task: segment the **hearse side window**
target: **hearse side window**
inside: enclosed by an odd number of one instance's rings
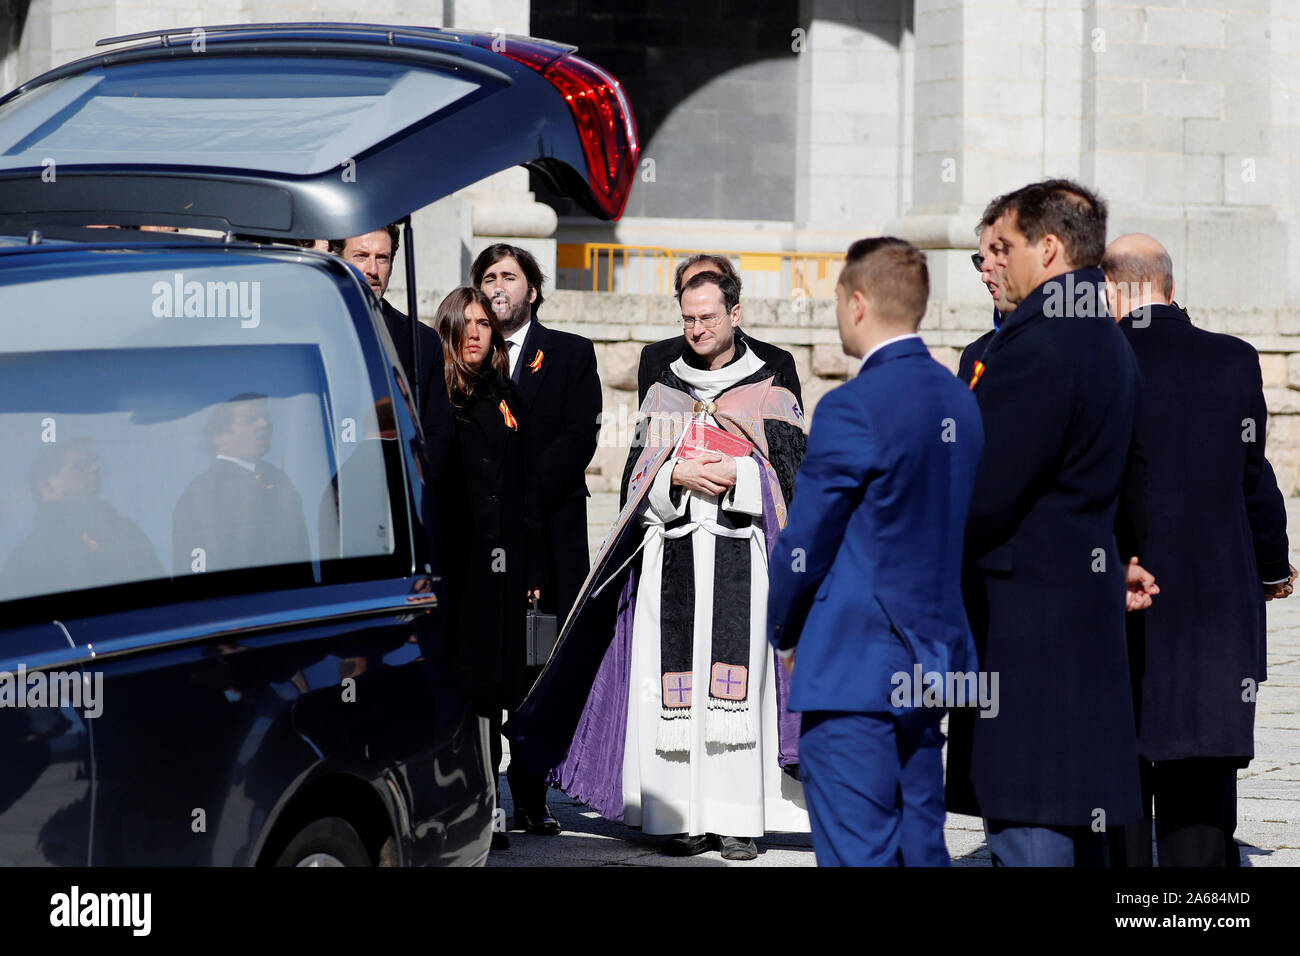
[[[398,539],[389,489],[394,456],[383,449],[396,438],[390,396],[373,394],[354,326],[331,279],[316,268],[230,256],[233,265],[176,271],[163,275],[117,268],[100,275],[0,285],[0,440],[7,453],[0,457],[0,602],[144,581],[183,583],[185,594],[221,593],[229,572],[241,572],[239,589],[301,586],[349,577],[329,571],[359,560],[395,556]],[[223,316],[184,316],[187,286],[207,309],[208,282],[235,288]],[[240,283],[258,283],[256,325],[239,305]],[[130,302],[144,288],[162,297],[162,284],[181,305]],[[25,329],[13,317],[36,314],[32,297],[44,294],[42,320]],[[93,293],[100,307],[82,312],[73,305]],[[75,338],[95,347],[65,348]]]

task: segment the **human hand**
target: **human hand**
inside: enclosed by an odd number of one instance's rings
[[[792,674],[793,670],[795,653],[793,651],[787,656],[781,656],[781,661],[785,668],[788,674]]]
[[[734,485],[737,477],[737,466],[735,457],[724,455],[717,455],[717,461],[707,466],[708,473],[724,480],[728,486]]]
[[[679,460],[674,467],[671,483],[708,495],[719,495],[735,483],[735,460],[715,453],[711,453],[699,458]],[[731,473],[728,477],[725,465],[720,465],[725,457],[729,463]]]
[[[1289,565],[1290,574],[1287,581],[1263,585],[1266,602],[1275,599],[1284,599],[1290,596],[1293,591],[1298,572],[1294,565]]]
[[[1155,582],[1155,577],[1139,565],[1137,556],[1130,559],[1127,569],[1126,611],[1131,611],[1148,609],[1152,604],[1152,596],[1158,594],[1160,589]]]

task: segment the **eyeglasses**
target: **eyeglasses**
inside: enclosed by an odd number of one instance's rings
[[[712,329],[717,327],[722,320],[723,316],[717,316],[706,318],[683,318],[682,324],[685,331],[689,332],[693,327],[696,324],[705,329]]]
[[[983,255],[977,252],[971,255],[971,260],[977,271],[982,273],[982,270],[984,259]]]

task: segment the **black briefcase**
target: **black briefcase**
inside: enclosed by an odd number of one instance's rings
[[[538,607],[537,597],[532,597],[532,606],[526,613],[526,666],[538,667],[546,664],[556,644],[558,635],[557,615],[541,613]]]

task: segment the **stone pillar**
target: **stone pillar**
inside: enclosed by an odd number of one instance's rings
[[[1296,76],[1293,57],[1287,57],[1291,34],[1279,29],[1270,39],[1268,3],[1203,3],[1195,10],[1166,10],[1125,0],[1100,0],[1087,15],[1083,178],[1094,183],[1113,205],[1111,235],[1137,230],[1152,233],[1169,249],[1175,268],[1176,296],[1193,308],[1244,311],[1278,308],[1296,300],[1300,277],[1288,275],[1288,228],[1278,218],[1292,212],[1289,190],[1291,162],[1285,135],[1287,93],[1274,85],[1275,69]],[[1255,322],[1257,333],[1277,331]]]
[[[802,0],[801,26],[792,39],[798,55],[798,125],[795,164],[795,219],[797,248],[813,250],[840,249],[853,239],[879,231],[885,222],[900,215],[906,180],[910,179],[910,115],[906,105],[910,98],[911,34],[912,0]]]
[[[903,216],[887,224],[887,229],[929,250],[933,298],[951,303],[987,303],[987,293],[974,277],[968,255],[978,246],[974,228],[985,205],[993,196],[1038,178],[1050,167],[1052,174],[1078,175],[1081,59],[1078,45],[1085,0],[1061,0],[1049,5],[1012,0],[915,0],[914,99],[911,198]]]

